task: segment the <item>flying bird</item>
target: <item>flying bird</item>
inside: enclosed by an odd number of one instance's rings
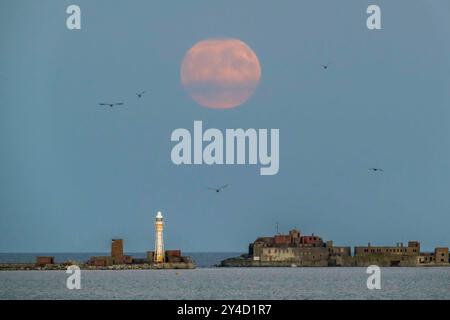
[[[146,92],[147,91],[141,91],[143,92],[136,93],[136,94],[138,98],[142,98],[143,96]]]
[[[328,69],[331,64],[331,62],[330,62],[326,64],[323,64],[321,65],[323,69],[326,69],[324,70]]]
[[[125,104],[121,102],[117,102],[119,103],[99,103],[100,106],[108,106],[112,108],[112,107],[117,106],[121,106]]]
[[[228,187],[228,184],[224,184],[226,185],[221,186],[218,188],[208,188],[209,190],[213,190],[217,193],[218,193],[225,188]]]
[[[369,168],[369,170],[376,172],[378,171],[383,172],[384,170],[380,168]]]

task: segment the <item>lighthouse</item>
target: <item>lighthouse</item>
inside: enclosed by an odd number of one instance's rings
[[[155,245],[154,262],[157,263],[164,263],[164,254],[163,233],[163,224],[164,226],[162,213],[158,210],[155,221]]]

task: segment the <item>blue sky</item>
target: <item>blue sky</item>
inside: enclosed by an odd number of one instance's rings
[[[450,4],[446,0],[422,1],[233,1],[18,1],[6,0],[0,2],[0,149],[0,252],[65,251],[108,251],[111,238],[124,237],[126,251],[150,251],[154,245],[154,216],[160,208],[165,216],[165,248],[180,248],[185,251],[245,251],[249,242],[258,236],[274,234],[276,221],[284,233],[296,226],[303,233],[315,233],[340,245],[387,244],[418,239],[426,249],[450,245],[450,196],[450,90]],[[242,106],[229,110],[212,110],[198,106],[185,92],[180,83],[179,70],[185,52],[198,41],[215,37],[235,37],[248,44],[259,57],[263,77],[254,96]],[[280,172],[274,176],[261,176],[256,166],[174,166],[170,158],[172,130],[179,128],[192,129],[194,120],[202,120],[204,128],[280,128]],[[82,9],[82,31],[69,31],[66,27],[66,6],[77,3]],[[366,27],[366,7],[375,3],[382,8],[382,31],[369,31]],[[127,106],[111,110],[96,105],[105,100],[123,100]],[[215,194],[206,187],[230,184],[223,193]],[[383,174],[368,172],[369,167],[383,167]],[[144,99],[136,99],[135,92],[149,90]],[[332,61],[330,68],[324,71],[320,64]]]

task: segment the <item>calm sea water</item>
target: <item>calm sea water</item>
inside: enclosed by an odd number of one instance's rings
[[[368,290],[366,286],[367,276],[365,268],[199,268],[194,270],[141,270],[119,271],[82,271],[81,278],[82,290],[68,290],[65,283],[68,275],[63,271],[8,271],[0,272],[0,299],[206,299],[450,299],[450,268],[382,268],[382,290]],[[203,254],[206,262],[214,264],[218,254]]]

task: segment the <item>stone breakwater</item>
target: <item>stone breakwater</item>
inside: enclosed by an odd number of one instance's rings
[[[101,266],[94,266],[82,263],[82,264],[75,263],[51,264],[44,266],[38,266],[34,264],[26,263],[6,263],[0,264],[0,271],[36,271],[59,270],[66,270],[68,266],[72,265],[76,265],[82,270],[149,270],[172,269],[195,269],[196,267],[193,262],[185,263],[175,263],[153,264],[125,264],[121,265]]]

